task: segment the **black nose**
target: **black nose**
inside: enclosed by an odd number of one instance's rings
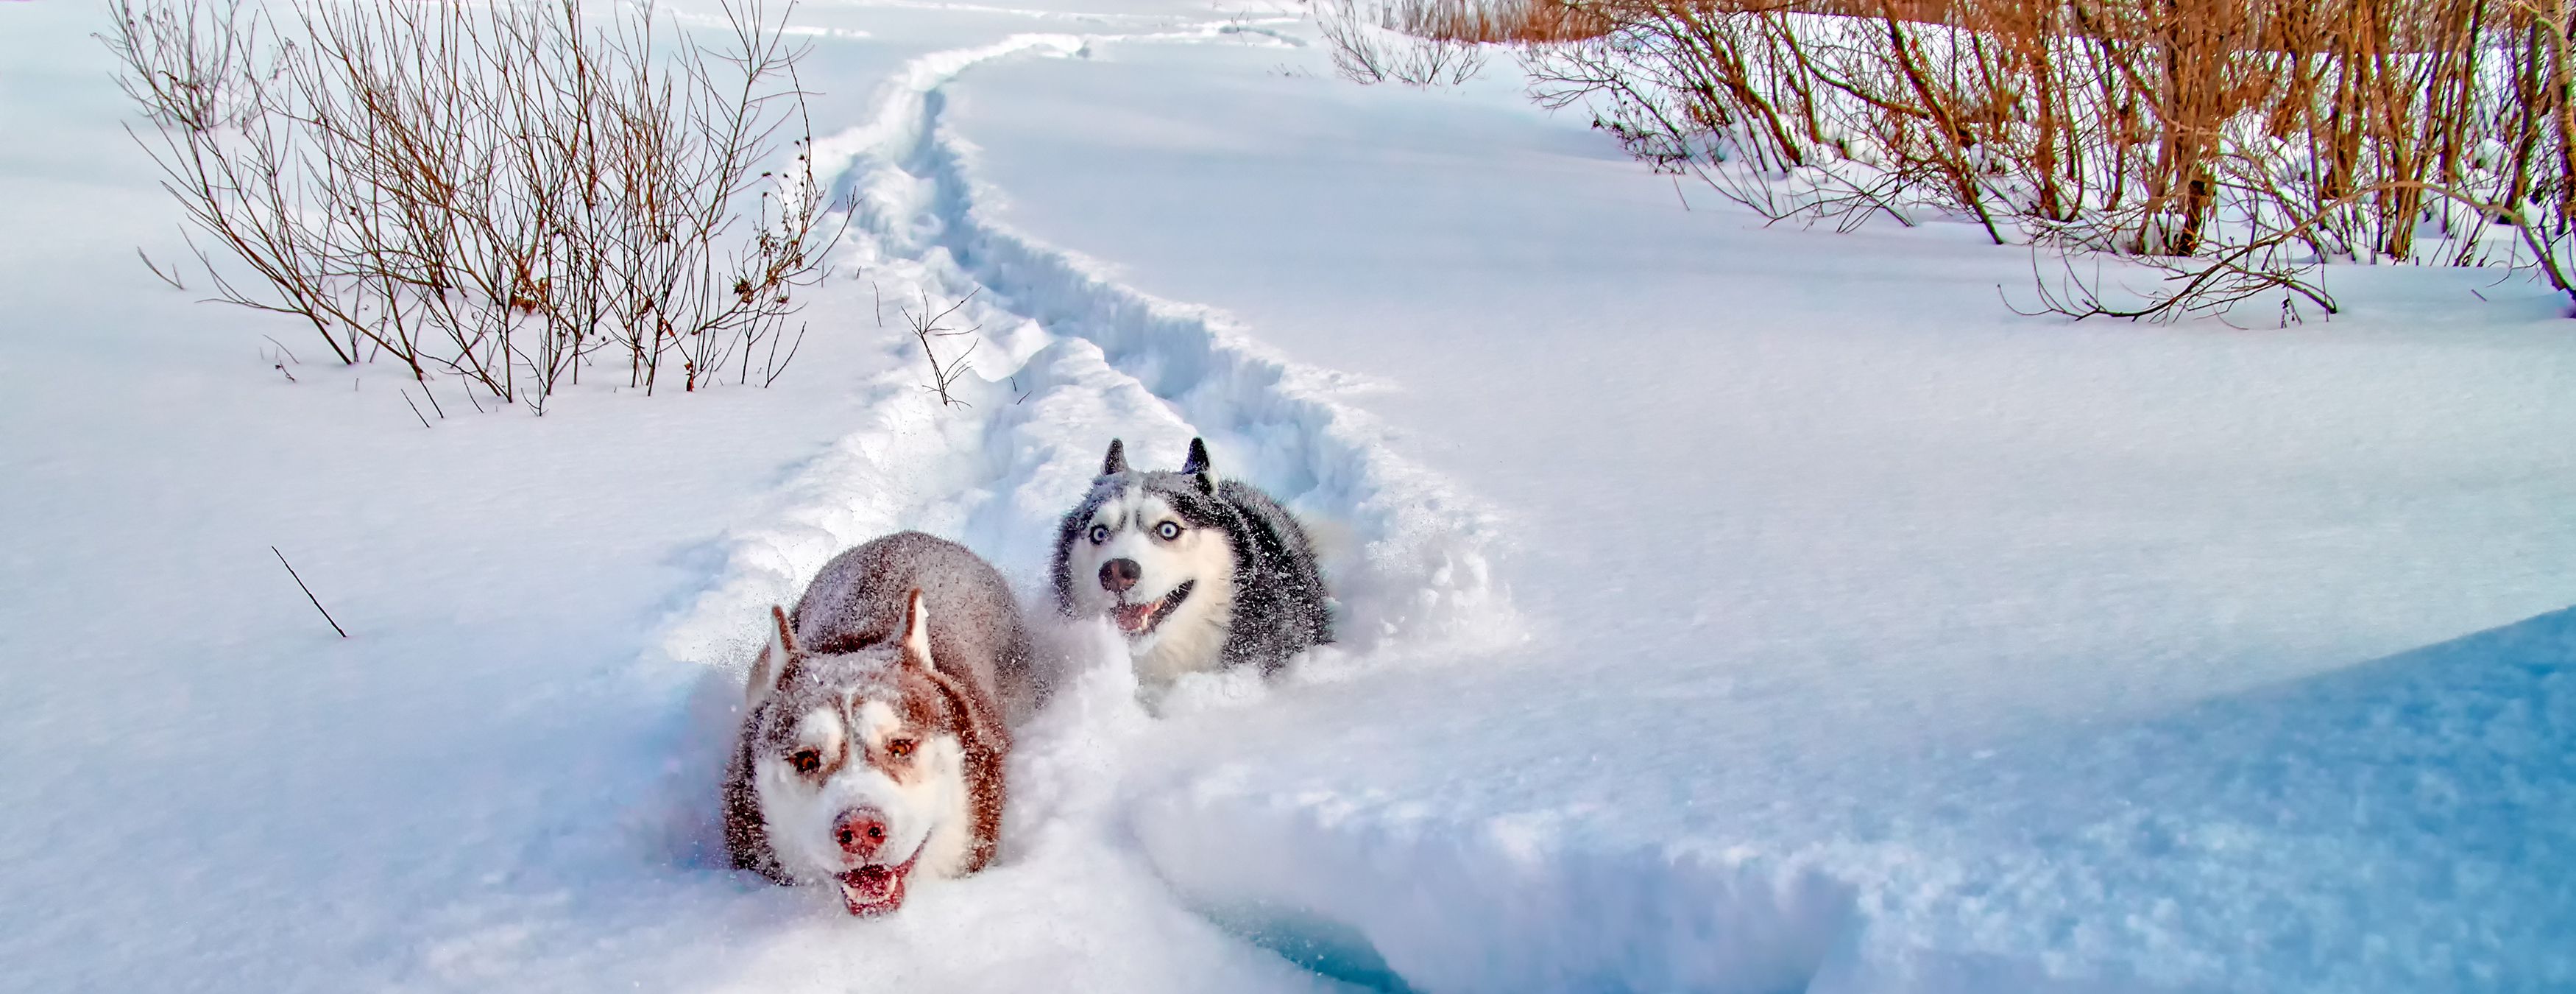
[[[1100,571],[1100,581],[1103,588],[1114,593],[1122,593],[1133,587],[1141,576],[1141,567],[1133,559],[1119,558],[1104,563]]]

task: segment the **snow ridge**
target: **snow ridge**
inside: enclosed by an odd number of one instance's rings
[[[1132,822],[1155,867],[1219,921],[1327,975],[1372,986],[1439,991],[1687,990],[1757,993],[1809,990],[1864,923],[1857,890],[1819,850],[1781,855],[1690,842],[1588,849],[1574,842],[1583,826],[1555,811],[1531,811],[1459,818],[1422,801],[1278,788],[1235,766],[1146,797]]]
[[[890,242],[926,256],[942,254],[979,286],[1007,291],[1007,304],[1056,333],[1091,342],[1111,368],[1135,380],[1211,439],[1224,473],[1247,476],[1313,518],[1354,531],[1365,545],[1333,571],[1341,601],[1337,622],[1343,642],[1368,650],[1400,634],[1416,645],[1509,638],[1518,631],[1489,573],[1486,550],[1498,533],[1495,515],[1432,474],[1389,453],[1382,428],[1332,397],[1366,385],[1353,377],[1297,364],[1254,339],[1239,323],[1215,309],[1161,299],[1117,281],[1111,267],[1074,252],[1049,246],[993,218],[979,206],[997,193],[975,175],[975,147],[942,120],[947,94],[933,87],[922,94],[926,127],[900,168],[928,185],[938,223],[880,227]],[[1200,41],[1243,34],[1244,25],[1231,22],[1131,40]],[[1088,52],[1058,39],[1043,52],[1078,55]],[[1150,462],[1156,452],[1178,465],[1174,449],[1139,453]]]
[[[1260,344],[1221,312],[1158,298],[1116,281],[1105,265],[1010,229],[979,206],[996,195],[973,175],[973,146],[940,121],[947,81],[985,61],[1025,54],[1075,56],[1108,41],[1195,41],[1242,36],[1241,22],[1213,22],[1185,30],[1137,36],[1016,35],[989,45],[918,57],[889,83],[872,121],[814,143],[816,170],[855,204],[843,257],[876,286],[880,322],[900,329],[902,318],[967,300],[950,326],[981,328],[963,391],[971,407],[943,410],[920,389],[929,375],[911,337],[891,342],[895,368],[865,386],[871,420],[796,474],[767,524],[738,533],[724,579],[669,627],[664,646],[673,658],[734,668],[764,603],[785,601],[832,551],[907,526],[957,535],[1035,591],[1056,517],[1081,493],[1110,437],[1124,437],[1138,463],[1175,465],[1190,436],[1206,437],[1223,475],[1246,479],[1272,492],[1313,526],[1337,595],[1339,648],[1321,652],[1312,672],[1341,673],[1355,657],[1445,655],[1517,635],[1519,627],[1487,564],[1497,516],[1435,475],[1386,452],[1384,430],[1334,398],[1364,384],[1354,378],[1297,364]]]

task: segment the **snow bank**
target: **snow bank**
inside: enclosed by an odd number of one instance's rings
[[[1195,762],[1135,760],[1127,825],[1163,875],[1213,919],[1322,971],[1372,986],[1425,989],[2216,990],[2546,989],[2557,975],[2545,930],[2490,928],[2514,915],[2555,922],[2540,892],[2566,878],[2538,848],[2509,864],[2540,883],[2493,918],[2470,897],[2431,906],[2413,881],[2477,862],[2455,846],[2390,855],[2387,827],[2353,817],[2340,796],[2424,763],[2350,756],[2357,706],[2309,699],[2292,719],[2226,710],[2280,687],[2324,687],[2361,661],[2568,603],[2569,481],[2566,341],[2543,294],[2517,287],[2480,313],[2461,273],[2368,271],[2345,284],[2357,307],[2330,325],[2274,334],[2087,326],[2013,317],[1994,292],[2028,279],[2028,257],[1943,229],[1847,236],[1779,229],[1640,178],[1573,120],[1544,120],[1506,84],[1442,93],[1344,87],[1278,68],[1276,51],[1102,46],[1090,61],[1001,63],[958,82],[946,120],[982,145],[972,173],[1013,194],[984,208],[1017,229],[1120,260],[1119,282],[1241,313],[1271,347],[1354,370],[1374,388],[1357,399],[1451,477],[1511,508],[1510,546],[1491,563],[1534,637],[1465,666],[1281,691],[1254,708],[1169,722]],[[2301,730],[2264,748],[2317,759],[2330,787],[2283,802],[2229,793],[2239,759],[2215,744],[2270,726]],[[2279,803],[2294,804],[2303,834],[2239,829]],[[2449,825],[2440,804],[2390,799],[2379,807]]]
[[[1684,990],[1765,992],[1802,989],[1854,922],[1853,889],[1803,860],[1698,851],[1688,845],[1602,850],[1584,848],[1577,819],[1551,811],[1455,819],[1398,798],[1271,793],[1251,768],[1240,767],[1205,776],[1138,806],[1133,823],[1156,868],[1214,919],[1325,974],[1356,982],[1436,991]]]
[[[2576,909],[2560,870],[2576,859],[2576,608],[2437,646],[2110,730],[2068,729],[1994,749],[1911,761],[1870,779],[1875,797],[1805,826],[1803,839],[1702,833],[1637,845],[1626,825],[1655,814],[1578,803],[1501,813],[1422,795],[1280,783],[1261,765],[1241,762],[1193,775],[1140,801],[1133,823],[1158,872],[1229,925],[1331,971],[1365,981],[1376,964],[1415,990],[2187,991],[2559,990],[2576,981]],[[1848,784],[1816,784],[1823,808]]]

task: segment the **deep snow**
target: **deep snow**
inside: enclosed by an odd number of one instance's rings
[[[1569,121],[1546,119],[1499,84],[1452,93],[1351,89],[1212,46],[995,66],[960,81],[951,118],[1014,229],[1120,260],[1117,278],[1154,293],[1220,304],[1291,356],[1318,356],[1384,387],[1361,400],[1405,447],[1506,509],[1499,573],[1538,639],[1460,671],[1406,673],[1279,698],[1228,726],[1246,757],[1140,788],[1139,835],[1165,876],[1212,907],[1268,904],[1287,930],[1366,939],[1394,972],[1425,989],[2098,989],[2547,989],[2568,983],[2569,878],[2548,868],[2569,795],[2563,638],[2538,638],[2483,672],[2372,658],[2564,606],[2571,590],[2569,346],[2546,292],[2469,273],[2386,269],[2335,274],[2357,313],[2284,332],[2081,326],[2012,317],[1995,292],[2028,280],[2025,255],[1972,246],[1963,226],[1895,234],[1766,230],[1702,196],[1688,213]],[[2420,714],[2448,707],[2529,711],[2509,748]],[[2385,783],[2465,779],[2510,787],[2462,807],[2387,794]],[[2489,878],[2496,836],[2514,840],[2528,887],[2439,882]],[[2300,679],[2351,689],[2268,707],[2230,702]],[[1120,108],[1106,124],[1074,108]]]
[[[0,951],[25,989],[1309,989],[1339,981],[1427,990],[2546,990],[2576,984],[2570,615],[2456,637],[2576,603],[2573,348],[2539,292],[2451,272],[2338,273],[2354,314],[2286,332],[2075,326],[2012,317],[1995,299],[2028,265],[1946,226],[1845,236],[1772,228],[1634,167],[1574,118],[1529,109],[1499,72],[1459,93],[1355,88],[1330,78],[1294,12],[1055,0],[1049,10],[885,1],[809,5],[820,164],[862,202],[809,350],[779,389],[648,400],[594,391],[537,420],[513,413],[412,422],[392,371],[288,364],[292,385],[259,358],[275,323],[186,303],[129,260],[176,245],[77,4],[0,6],[0,361],[9,602],[1,611]],[[1096,627],[1052,630],[1078,675],[1021,741],[1004,862],[874,923],[725,872],[708,849],[714,761],[759,617],[837,549],[902,526],[960,536],[1035,594],[1052,525],[1116,434],[1143,463],[1175,462],[1191,435],[1318,525],[1342,600],[1344,640],[1279,685],[1196,679],[1149,716]],[[936,408],[896,310],[964,298],[984,337],[965,409]],[[356,638],[335,640],[266,554],[280,544]]]

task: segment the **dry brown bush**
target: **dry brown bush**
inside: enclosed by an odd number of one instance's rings
[[[1473,3],[1411,1],[1392,5],[1386,26],[1415,36],[1485,44],[1551,44],[1597,38],[1611,31],[1612,23],[1591,10],[1565,0],[1479,0]]]
[[[1455,85],[1475,76],[1485,64],[1486,54],[1478,42],[1439,33],[1417,33],[1406,29],[1428,10],[1475,9],[1431,0],[1314,0],[1314,13],[1319,31],[1329,46],[1337,73],[1347,80],[1365,84],[1399,82],[1417,86]]]
[[[226,0],[110,0],[115,26],[104,39],[122,64],[121,81],[153,123],[136,133],[205,245],[192,241],[222,301],[295,316],[310,325],[344,364],[391,354],[419,379],[450,373],[541,414],[558,387],[602,366],[641,390],[774,380],[796,353],[785,324],[823,268],[825,193],[811,174],[796,49],[756,0],[726,8],[729,30],[706,45],[658,22],[650,6],[593,18],[577,0],[508,4]]]
[[[2042,306],[2071,313],[2161,317],[2224,311],[2238,301],[2270,293],[2332,311],[2316,270],[2326,260],[2527,267],[2570,296],[2571,190],[2576,188],[2576,117],[2571,117],[2571,0],[1640,0],[1566,0],[1608,32],[1572,43],[1528,45],[1525,58],[1544,102],[1591,107],[1599,124],[1659,169],[1690,172],[1773,218],[1804,217],[1847,224],[1940,212],[1978,222],[1995,241],[2133,256],[2167,277],[2157,287],[2122,295],[2086,279],[2042,280]]]
[[[1609,21],[1568,0],[1313,0],[1317,24],[1333,54],[1337,71],[1346,79],[1363,83],[1394,81],[1417,85],[1450,85],[1468,80],[1484,67],[1488,46],[1550,44],[1598,38],[1614,27]]]

